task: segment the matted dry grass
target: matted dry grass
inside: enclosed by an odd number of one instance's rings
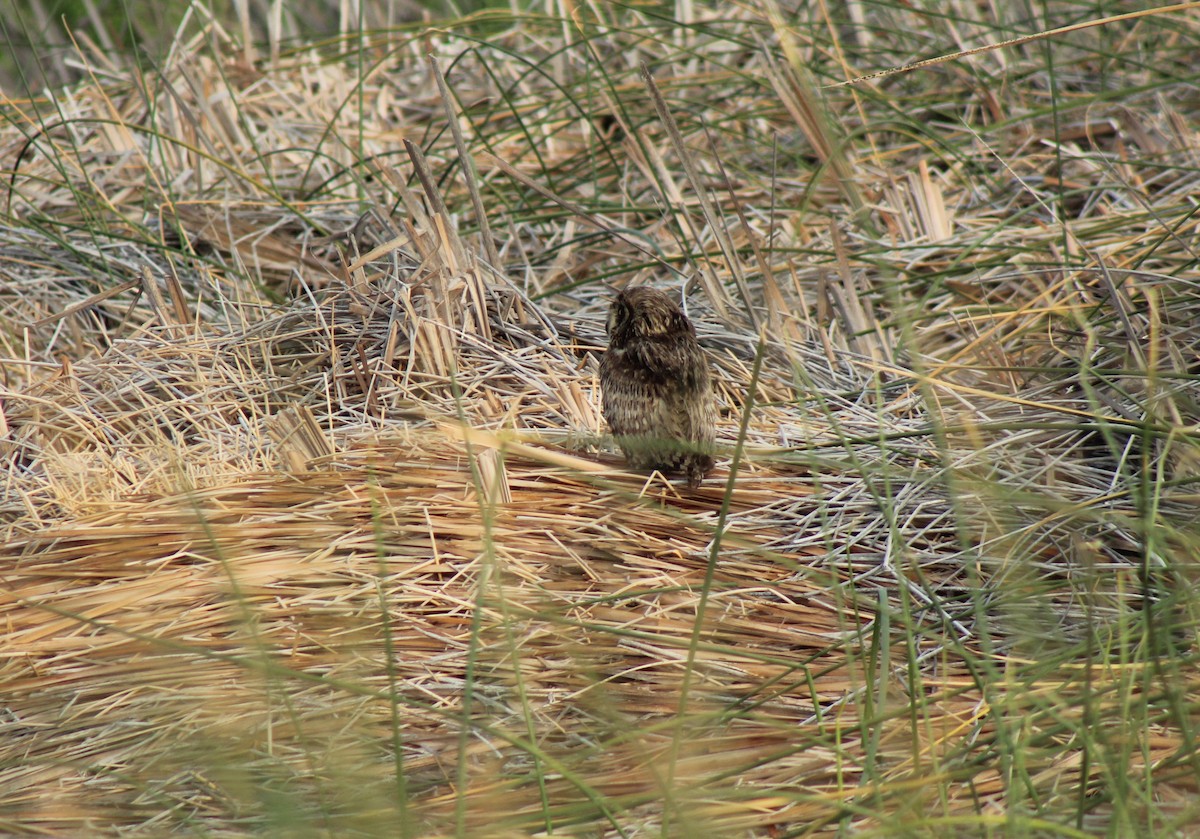
[[[741,8],[720,35],[642,22],[544,54],[536,72],[511,52],[531,43],[519,28],[480,43],[451,29],[376,37],[365,68],[314,49],[255,66],[210,59],[200,37],[180,45],[163,73],[86,81],[45,101],[7,102],[0,154],[8,162],[0,260],[4,369],[0,702],[0,830],[13,834],[561,835],[798,835],[856,828],[885,835],[1068,835],[1136,826],[1186,834],[1197,817],[1196,521],[1200,337],[1192,199],[1200,166],[1167,168],[1157,156],[1200,146],[1195,98],[1167,84],[1064,128],[1036,113],[984,138],[973,127],[946,128],[946,158],[901,138],[875,110],[916,81],[816,92],[782,48],[799,49],[765,11]],[[603,437],[595,371],[610,283],[651,281],[678,289],[685,274],[722,403],[720,465],[700,490],[626,471]],[[1039,99],[1038,73],[1012,70],[1009,99],[983,94],[949,68],[970,125]],[[464,136],[452,137],[428,49],[440,56]],[[868,126],[855,148],[827,120],[842,106]],[[648,82],[637,67],[657,49],[667,54]],[[1013,50],[1006,60],[1035,69],[1038,53]],[[1118,171],[1145,199],[1110,186]],[[1078,196],[1078,219],[1052,220]]]

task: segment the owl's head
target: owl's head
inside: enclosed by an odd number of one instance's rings
[[[630,340],[678,335],[684,333],[695,334],[694,328],[673,298],[665,292],[645,286],[636,286],[619,292],[612,304],[607,321],[607,331],[612,345],[619,346]]]

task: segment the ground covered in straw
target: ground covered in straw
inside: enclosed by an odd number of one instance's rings
[[[160,66],[130,71],[82,42],[79,83],[0,105],[0,455],[5,467],[0,505],[0,832],[7,835],[786,836],[855,831],[884,836],[1198,835],[1200,675],[1197,658],[1200,437],[1200,113],[1197,8],[1109,21],[1073,14],[1025,20],[959,2],[938,14],[850,3],[845,21],[765,3],[711,11],[587,7],[570,18],[497,16],[345,36],[312,49],[249,48],[212,21],[193,20]],[[682,295],[712,362],[721,406],[719,465],[702,486],[625,471],[600,419],[597,365],[612,288],[648,282]],[[860,75],[1082,22],[1092,25],[843,85]]]

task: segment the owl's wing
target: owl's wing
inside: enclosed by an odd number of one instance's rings
[[[614,435],[641,436],[662,428],[654,407],[661,398],[657,388],[650,382],[634,374],[610,376],[604,383],[602,391],[603,414]]]
[[[646,339],[632,343],[626,351],[630,365],[639,367],[659,382],[665,384],[677,383],[683,377],[689,374],[689,359],[680,349],[678,341]]]
[[[667,441],[689,441],[702,445],[711,443],[716,419],[711,391],[707,357],[695,342],[675,334],[663,340],[638,339],[601,358],[601,379],[604,416],[616,436],[644,436]]]

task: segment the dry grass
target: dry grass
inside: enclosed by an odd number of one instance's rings
[[[681,25],[632,10],[581,6],[572,21],[485,15],[437,28],[373,33],[251,64],[215,22],[182,39],[159,71],[135,74],[84,52],[94,77],[40,99],[2,103],[0,211],[0,453],[6,464],[1,502],[0,832],[11,834],[783,836],[856,832],[879,836],[1196,835],[1200,672],[1196,667],[1200,344],[1195,195],[1200,182],[1200,104],[1195,95],[1197,9],[1115,22],[846,86],[837,82],[913,60],[1077,22],[981,20],[971,3],[939,15],[851,3],[849,22],[805,16],[764,3]],[[595,375],[609,285],[646,281],[683,289],[719,382],[723,459],[700,490],[626,471],[603,437]]]

